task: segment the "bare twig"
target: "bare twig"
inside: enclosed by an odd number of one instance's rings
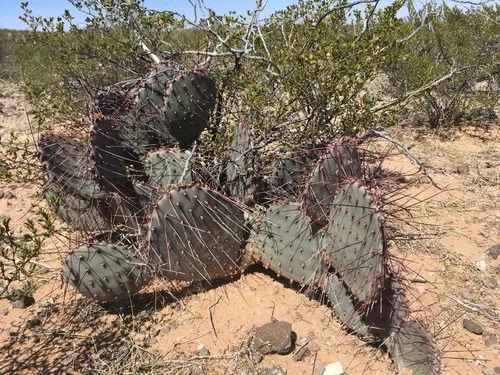
[[[218,337],[213,320],[212,312],[212,308],[216,306],[218,304],[222,297],[220,295],[219,297],[215,303],[210,306],[209,305],[208,311],[209,309],[209,314],[211,326],[213,333],[217,340],[218,338]]]
[[[428,178],[432,185],[441,190],[443,189],[435,183],[428,173],[424,162],[421,161],[412,154],[410,150],[413,146],[408,147],[392,138],[385,129],[382,128],[374,129],[357,137],[361,141],[373,137],[378,137],[383,139],[389,142],[402,152],[412,163],[416,164],[419,168],[418,172],[422,172],[426,178]]]

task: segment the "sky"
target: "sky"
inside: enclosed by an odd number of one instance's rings
[[[77,20],[84,20],[84,15],[78,16],[75,9],[67,0],[23,0],[29,2],[29,8],[33,10],[33,14],[46,17],[61,15],[67,8]],[[0,0],[0,28],[17,29],[26,29],[26,25],[18,18],[22,13],[20,6],[21,0]],[[230,9],[242,14],[248,9],[253,9],[256,0],[205,0],[205,5],[210,8],[214,9],[217,13],[227,13]],[[159,10],[171,10],[190,16],[193,14],[191,5],[188,0],[146,0],[145,3],[148,8]],[[296,2],[295,0],[268,0],[265,14],[269,14],[275,11],[283,8]]]
[[[77,13],[76,9],[72,7],[68,0],[23,0],[29,2],[29,8],[33,10],[33,15],[47,17],[60,15],[68,8],[78,23],[82,22],[85,16]],[[20,6],[22,0],[0,0],[0,28],[17,29],[27,29],[26,25],[18,18],[22,13]],[[220,14],[224,14],[231,10],[235,11],[240,14],[245,13],[246,10],[254,8],[255,0],[204,0],[206,6],[213,9]],[[193,9],[188,0],[145,0],[146,7],[151,9],[176,11],[189,17],[193,15]],[[268,0],[263,16],[268,15],[277,10],[282,9],[289,5],[296,3],[297,0]],[[385,6],[391,3],[391,0],[381,0],[379,6]],[[431,0],[413,0],[417,7],[419,3],[430,1]],[[466,0],[467,4],[481,1],[483,0]],[[451,4],[461,0],[443,0]],[[442,0],[435,0],[439,3]],[[496,0],[486,0],[495,2]]]

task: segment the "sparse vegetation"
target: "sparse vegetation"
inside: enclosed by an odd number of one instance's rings
[[[0,297],[16,296],[18,286],[33,291],[61,276],[67,282],[87,297],[106,304],[82,301],[48,303],[0,349],[0,357],[9,355],[6,371],[29,371],[31,366],[78,373],[187,373],[258,373],[264,366],[240,328],[231,332],[242,339],[221,339],[214,312],[222,297],[212,288],[210,304],[200,304],[208,313],[205,324],[221,353],[197,350],[194,356],[184,351],[207,334],[191,327],[197,336],[180,337],[177,328],[204,314],[190,311],[187,318],[165,308],[184,310],[184,301],[218,283],[263,265],[301,291],[330,304],[342,326],[365,341],[353,343],[341,362],[358,374],[368,369],[355,363],[367,354],[353,353],[353,347],[372,345],[373,370],[389,364],[374,347],[384,348],[396,366],[412,368],[415,374],[440,374],[449,350],[460,352],[456,340],[441,341],[451,325],[455,331],[460,314],[455,302],[471,314],[479,314],[488,336],[499,315],[494,293],[483,294],[483,302],[465,302],[447,292],[441,295],[428,287],[437,273],[442,281],[447,271],[454,275],[450,285],[495,285],[494,263],[464,259],[454,250],[446,254],[431,241],[445,237],[442,227],[459,237],[464,229],[441,218],[429,221],[429,215],[440,215],[444,210],[426,203],[440,188],[445,173],[471,174],[457,189],[490,213],[483,225],[490,235],[480,246],[496,238],[493,187],[498,186],[498,150],[488,142],[488,153],[465,161],[467,165],[441,167],[428,158],[437,151],[418,149],[434,131],[457,137],[459,125],[496,126],[499,99],[500,59],[500,6],[484,4],[467,8],[431,2],[417,9],[411,1],[397,0],[382,9],[377,1],[362,2],[302,0],[263,19],[261,0],[249,14],[217,14],[199,2],[195,4],[202,17],[194,19],[168,11],[148,10],[143,1],[68,1],[89,16],[78,26],[69,11],[52,18],[37,17],[24,2],[22,19],[31,29],[25,32],[0,30],[0,79],[18,83],[29,106],[30,130],[1,132],[0,187],[38,186],[38,210],[15,222],[7,215],[0,226]],[[324,306],[296,312],[321,327],[321,340],[328,341]],[[38,266],[48,255],[55,272],[36,285]],[[418,131],[419,145],[408,147],[393,133],[408,125],[403,135]],[[63,344],[71,339],[74,347],[65,359],[50,347]],[[35,356],[26,357],[19,348],[43,342]],[[272,318],[276,311],[290,319],[295,308],[272,307]],[[392,168],[399,154],[398,164],[413,163],[416,167]],[[95,321],[95,327],[86,331],[81,322]],[[302,332],[304,346],[315,338]],[[61,359],[49,365],[46,358],[53,356]],[[457,276],[459,267],[465,267],[467,275]],[[237,287],[244,289],[246,278],[241,278]],[[433,194],[416,190],[426,186]],[[52,332],[46,340],[45,324]],[[110,323],[116,309],[119,319]],[[169,336],[172,343],[157,342]],[[252,286],[252,298],[259,295]]]

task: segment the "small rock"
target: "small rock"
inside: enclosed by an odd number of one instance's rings
[[[293,349],[294,337],[290,323],[275,321],[274,322],[268,323],[256,329],[253,341],[254,348],[264,355],[271,354],[289,354]]]
[[[301,361],[305,359],[307,357],[311,355],[311,351],[310,350],[307,346],[302,346],[293,356],[293,360],[296,361]]]
[[[456,172],[460,174],[468,174],[470,169],[468,165],[463,164],[456,166]]]
[[[500,367],[498,366],[494,368],[494,372],[497,374],[500,374]]]
[[[476,322],[470,319],[464,319],[463,322],[463,327],[468,331],[477,335],[482,335],[484,331],[482,326]]]
[[[259,375],[286,375],[287,373],[282,368],[278,366],[274,366],[274,367],[267,369],[265,369],[260,372],[259,371]]]
[[[201,344],[197,347],[197,351],[196,353],[197,355],[202,357],[209,356],[210,354],[209,350],[202,344]]]
[[[467,291],[465,292],[463,292],[461,296],[462,296],[463,299],[467,300],[472,301],[474,298],[473,294]]]
[[[45,300],[39,302],[38,305],[41,308],[48,308],[53,306],[54,304],[54,300],[53,298],[49,298]]]
[[[32,295],[30,295],[20,290],[15,289],[11,291],[8,299],[10,300],[11,304],[14,308],[19,308],[23,309],[28,307],[34,304],[35,300]]]
[[[482,260],[476,261],[475,265],[477,269],[484,272],[486,270],[487,266],[487,264],[485,260],[483,258]]]
[[[5,164],[0,162],[0,173],[6,173],[8,170],[8,166]]]
[[[488,335],[485,335],[484,338],[484,342],[486,347],[489,348],[496,345],[498,341],[496,335],[492,334]]]
[[[500,253],[500,244],[496,244],[492,246],[488,249],[488,252],[489,256],[495,260],[497,260],[498,257]]]
[[[325,371],[323,373],[323,375],[345,375],[343,368],[340,362],[337,362],[326,365]]]
[[[3,199],[11,199],[15,198],[14,194],[12,192],[8,191],[6,192],[1,192],[3,193],[2,196]]]
[[[495,289],[498,285],[498,283],[496,277],[492,276],[487,276],[489,277],[485,277],[484,282],[485,286],[490,289]]]
[[[319,362],[318,361],[315,365],[314,370],[315,373],[319,375],[323,375],[326,369],[325,365]]]
[[[492,369],[487,368],[483,368],[482,370],[482,374],[485,375],[495,375],[495,371]]]
[[[33,328],[41,325],[41,319],[37,317],[35,317],[28,320],[27,321],[25,326],[29,329],[33,329]]]
[[[307,348],[313,353],[318,352],[320,350],[320,346],[315,342],[313,341],[309,341],[308,345],[307,343]]]
[[[258,352],[254,352],[252,356],[252,360],[253,364],[257,365],[258,364],[264,359],[264,356],[262,354]]]

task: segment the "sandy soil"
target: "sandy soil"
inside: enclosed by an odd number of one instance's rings
[[[60,263],[68,249],[67,239],[59,238],[49,242],[39,262],[43,264],[35,274],[35,304],[25,309],[13,308],[7,299],[0,299],[0,373],[5,374],[168,374],[256,374],[266,368],[279,366],[289,374],[314,374],[323,365],[339,361],[347,374],[396,374],[386,353],[344,331],[327,306],[259,269],[222,285],[207,286],[198,284],[182,286],[159,280],[139,297],[132,310],[109,306],[105,308],[78,295],[61,281]],[[483,370],[499,366],[500,287],[494,286],[500,275],[500,259],[494,260],[488,254],[488,247],[500,243],[500,156],[499,127],[483,128],[467,127],[443,137],[405,129],[391,130],[393,137],[408,145],[414,143],[411,153],[426,164],[426,172],[431,179],[423,178],[394,192],[392,196],[395,205],[413,206],[412,217],[405,223],[396,220],[397,228],[408,234],[391,242],[392,262],[404,277],[413,316],[424,317],[435,337],[442,354],[443,374],[481,374]],[[250,328],[269,322],[272,318],[289,322],[297,336],[296,350],[310,342],[317,344],[311,355],[300,361],[293,360],[293,354],[259,357],[248,345]],[[39,201],[39,186],[0,181],[0,190],[12,192],[14,198],[0,200],[0,214],[11,216],[13,228],[20,229],[33,204]],[[26,134],[29,128],[22,99],[15,87],[1,84],[0,89],[0,132],[3,146],[10,131]],[[418,168],[404,155],[394,155],[384,160],[384,170],[405,174],[407,182]],[[464,318],[472,319],[483,327],[483,335],[469,333],[462,324]]]

